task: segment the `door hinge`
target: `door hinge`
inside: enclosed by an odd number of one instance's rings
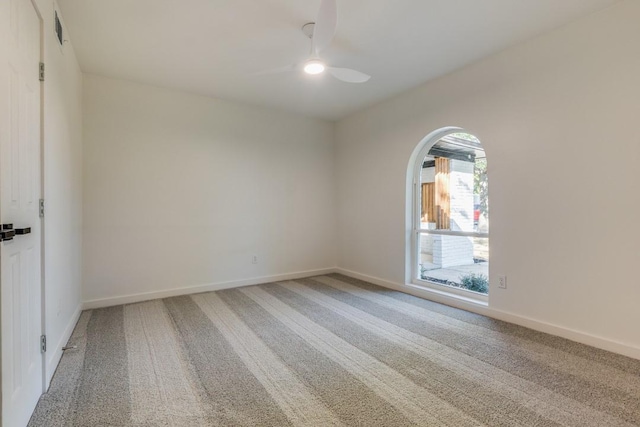
[[[45,81],[45,64],[42,62],[40,62],[39,65],[39,79],[41,82]]]
[[[39,217],[42,218],[44,217],[45,212],[44,203],[44,199],[39,199]]]
[[[41,352],[44,353],[47,351],[47,344],[46,335],[42,335],[40,338],[40,342]]]

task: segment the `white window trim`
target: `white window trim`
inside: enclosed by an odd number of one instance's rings
[[[471,133],[459,127],[446,127],[431,133],[423,139],[414,152],[413,160],[410,164],[410,172],[412,188],[410,245],[410,284],[429,291],[455,298],[484,305],[488,305],[488,296],[476,292],[440,284],[420,279],[418,268],[420,262],[418,246],[420,234],[442,235],[484,238],[489,238],[489,233],[483,233],[441,230],[424,230],[420,221],[421,201],[421,175],[424,159],[435,144],[440,140],[448,135],[456,133]]]

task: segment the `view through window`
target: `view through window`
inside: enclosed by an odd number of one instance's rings
[[[417,238],[417,279],[431,283],[484,294],[488,294],[489,243],[489,205],[486,155],[479,140],[468,133],[452,133],[442,138],[430,148],[415,172],[419,177],[416,198],[419,203],[415,212],[420,216],[415,219]]]

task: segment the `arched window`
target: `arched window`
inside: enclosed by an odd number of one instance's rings
[[[423,140],[414,153],[410,167],[412,191],[412,228],[411,247],[412,283],[486,301],[489,289],[489,210],[487,164],[485,152],[479,139],[460,128],[445,128],[433,133]]]

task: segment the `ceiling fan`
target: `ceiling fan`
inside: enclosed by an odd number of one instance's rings
[[[270,74],[291,71],[298,69],[302,66],[302,70],[306,73],[312,75],[317,75],[326,72],[339,80],[350,83],[365,83],[372,77],[355,69],[332,67],[327,64],[320,58],[319,54],[330,45],[335,33],[337,25],[337,0],[321,0],[321,3],[317,18],[315,23],[307,23],[302,28],[303,33],[311,39],[311,49],[309,58],[301,64],[294,64],[284,67],[272,70],[261,72],[256,74]]]

